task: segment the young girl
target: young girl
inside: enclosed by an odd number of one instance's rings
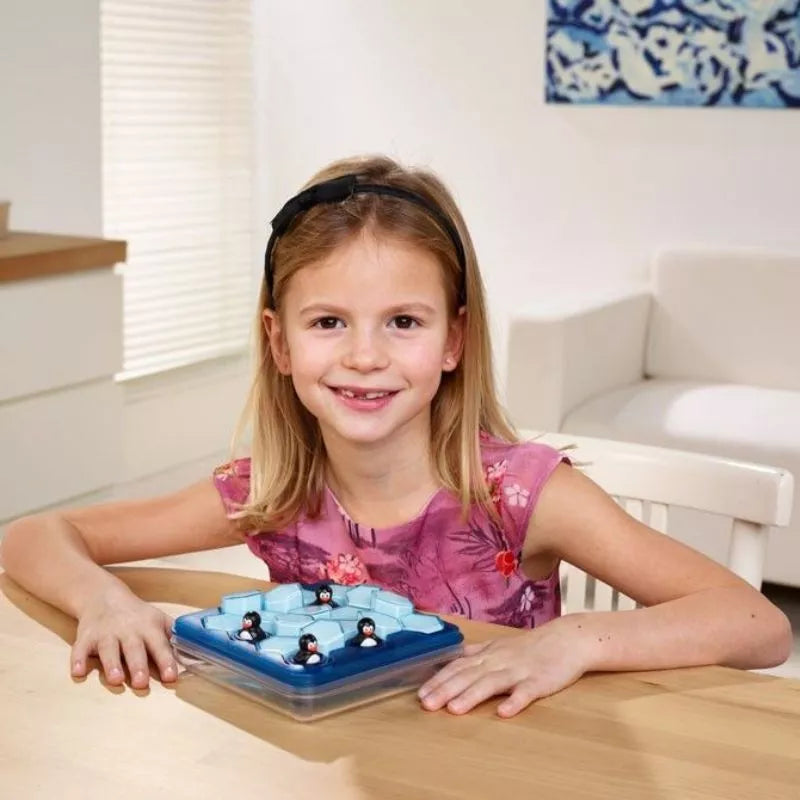
[[[227,546],[244,540],[277,581],[373,582],[407,596],[421,608],[519,627],[519,635],[471,646],[419,690],[423,707],[463,713],[493,695],[507,695],[497,711],[511,717],[537,698],[557,692],[591,670],[642,670],[717,663],[744,668],[775,666],[788,657],[792,637],[786,617],[759,593],[718,564],[635,521],[558,452],[542,444],[518,442],[495,397],[482,282],[469,234],[453,199],[432,173],[405,169],[385,157],[337,162],[323,171],[273,219],[259,307],[257,369],[245,419],[250,424],[251,455],[218,468],[212,477],[169,497],[29,516],[11,525],[2,544],[3,567],[24,587],[79,619],[71,663],[73,676],[86,675],[89,656],[97,654],[110,684],[122,683],[126,666],[134,688],[148,685],[148,653],[167,682],[178,673],[168,641],[171,620],[133,595],[122,582],[98,565]],[[636,611],[560,615],[558,564],[564,558],[644,605]]]

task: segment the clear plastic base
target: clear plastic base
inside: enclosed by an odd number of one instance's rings
[[[461,654],[463,648],[460,644],[416,657],[391,666],[378,668],[348,679],[332,682],[321,687],[301,688],[284,685],[242,665],[202,651],[187,643],[173,639],[176,656],[188,671],[302,722],[312,721],[417,688],[444,665]]]

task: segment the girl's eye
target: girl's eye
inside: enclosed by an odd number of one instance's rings
[[[314,321],[313,326],[325,330],[331,330],[339,327],[342,322],[339,318],[330,316],[320,318]]]
[[[391,320],[395,327],[406,330],[411,329],[418,326],[418,321],[412,317],[407,315],[398,315]]]

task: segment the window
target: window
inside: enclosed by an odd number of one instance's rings
[[[128,0],[101,0],[101,38],[104,235],[128,241],[128,262],[122,266],[124,305],[124,358],[122,379],[140,376],[239,351],[245,347],[256,295],[253,253],[253,101],[251,0]]]

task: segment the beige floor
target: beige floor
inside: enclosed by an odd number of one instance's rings
[[[267,568],[243,546],[239,546],[222,550],[178,556],[161,559],[160,563],[189,568],[227,572],[254,578],[268,578]],[[784,665],[764,672],[800,679],[800,590],[771,585],[767,585],[764,591],[789,617],[792,622],[795,644],[793,654]]]

